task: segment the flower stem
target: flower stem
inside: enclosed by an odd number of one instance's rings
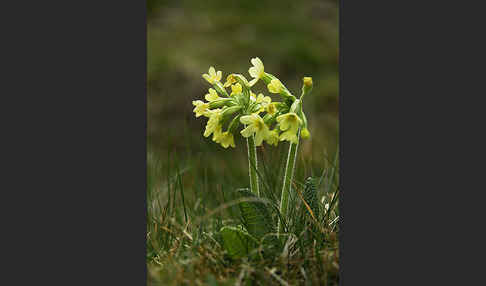
[[[256,148],[254,140],[254,136],[251,136],[247,138],[248,155],[249,167],[250,186],[252,192],[259,197],[260,196],[258,180],[257,174],[256,169],[257,171],[257,161]]]
[[[297,156],[297,150],[300,139],[300,127],[297,134],[298,141],[297,139],[297,144],[290,143],[284,178],[283,186],[282,190],[280,208],[280,212],[283,219],[287,220],[288,206],[291,184],[293,177],[294,169]],[[284,226],[281,220],[279,220],[278,231],[279,235],[284,232]]]

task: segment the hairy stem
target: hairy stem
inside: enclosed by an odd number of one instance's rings
[[[294,169],[297,156],[297,150],[300,139],[300,127],[297,134],[298,141],[297,139],[297,144],[290,143],[284,178],[283,186],[282,190],[280,206],[280,212],[283,219],[287,220],[288,206],[291,184],[293,177]],[[279,219],[278,232],[280,234],[284,232],[284,227],[283,223]]]
[[[251,136],[247,138],[248,155],[249,167],[250,186],[252,192],[259,197],[260,196],[258,180],[257,174],[256,169],[257,171],[257,161],[256,148],[254,140],[254,136]]]

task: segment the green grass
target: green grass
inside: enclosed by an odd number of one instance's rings
[[[302,156],[297,165],[290,203],[290,219],[284,223],[288,228],[288,240],[284,247],[274,256],[234,259],[230,258],[222,245],[222,239],[219,231],[223,226],[241,224],[242,218],[236,200],[235,189],[243,187],[248,187],[249,183],[234,186],[229,178],[209,173],[203,161],[192,160],[180,161],[175,153],[159,157],[151,151],[148,155],[148,183],[147,260],[149,285],[337,285],[339,268],[338,231],[339,210],[337,206],[339,194],[337,157],[332,158],[322,157],[322,169],[312,169]],[[259,171],[262,196],[270,201],[271,213],[275,224],[279,218],[278,209],[281,185],[281,164],[286,154],[278,148],[262,151],[260,147],[259,153],[261,165]],[[305,178],[311,174],[315,178],[317,194],[316,215],[315,219],[310,215],[309,208],[303,203]]]

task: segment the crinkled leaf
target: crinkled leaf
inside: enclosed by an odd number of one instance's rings
[[[264,244],[266,246],[277,248],[279,247],[279,241],[273,233],[275,233],[275,226],[269,210],[270,206],[263,201],[254,201],[250,202],[243,202],[239,204],[240,211],[242,216],[243,223],[248,233]],[[241,197],[256,197],[249,189],[239,189],[237,194]]]
[[[256,244],[241,225],[237,226],[225,226],[221,228],[220,233],[222,237],[224,247],[228,253],[231,258],[240,258],[248,255],[251,250],[255,248]]]

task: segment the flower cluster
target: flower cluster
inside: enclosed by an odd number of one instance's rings
[[[303,138],[309,138],[310,134],[307,128],[307,121],[302,108],[302,98],[312,90],[312,78],[308,77],[303,78],[302,96],[298,99],[292,95],[280,80],[273,75],[265,72],[263,62],[258,58],[254,58],[250,61],[252,65],[248,71],[253,80],[249,81],[241,74],[229,74],[224,84],[220,82],[223,73],[211,66],[208,73],[201,76],[213,86],[203,98],[207,101],[197,100],[193,101],[195,117],[203,116],[209,118],[204,133],[205,138],[212,135],[212,140],[225,148],[230,146],[235,148],[234,137],[238,132],[245,138],[254,137],[256,147],[265,143],[276,146],[279,141],[288,141],[297,145],[299,134]],[[283,101],[272,101],[271,97],[265,95],[261,92],[257,94],[251,90],[259,80],[263,82],[270,93],[279,94]],[[231,88],[230,94],[226,89]]]

